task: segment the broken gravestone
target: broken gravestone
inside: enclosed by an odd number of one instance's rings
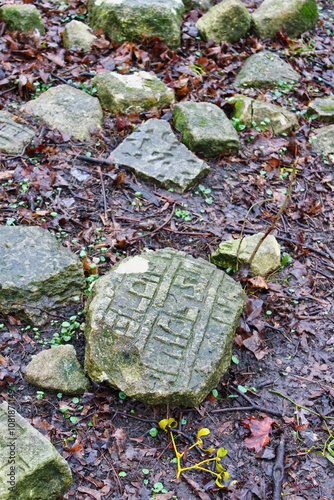
[[[179,143],[168,122],[164,120],[150,119],[138,128],[117,147],[111,154],[109,158],[112,162],[125,165],[133,168],[138,175],[149,181],[158,183],[167,189],[172,188],[181,193],[190,186],[195,183],[197,179],[209,172],[210,168],[205,162],[199,159],[182,144]]]
[[[182,102],[175,105],[173,109],[173,119],[176,129],[182,133],[182,141],[192,152],[201,152],[208,157],[213,157],[218,156],[226,151],[238,151],[240,144],[237,132],[230,121],[222,110],[217,106],[211,103]]]
[[[189,10],[197,8],[201,9],[203,11],[207,10],[212,6],[213,2],[213,0],[183,0],[184,6],[185,6],[187,10]]]
[[[314,131],[315,135],[311,136],[309,140],[311,144],[312,151],[317,154],[330,155],[330,158],[333,164],[334,162],[334,125],[330,125],[321,128]]]
[[[54,127],[64,133],[70,134],[79,140],[90,139],[90,133],[92,129],[101,129],[103,114],[101,106],[97,98],[91,96],[85,92],[68,85],[58,85],[60,86],[50,88],[36,99],[30,101],[22,106],[22,110],[33,115],[38,116],[44,120],[50,127]]]
[[[174,91],[163,83],[159,79],[155,74],[143,71],[130,75],[122,75],[116,72],[106,72],[100,73],[92,79],[91,84],[96,86],[99,99],[111,112],[115,113],[119,112],[129,114],[134,113],[138,113],[144,110],[148,110],[155,106],[160,107],[174,103],[175,97]]]
[[[15,121],[14,116],[8,112],[4,111],[0,111],[0,150],[4,153],[12,154],[21,153],[23,149],[32,139],[35,135],[34,130],[27,126],[19,123]]]
[[[334,96],[326,98],[317,98],[309,103],[307,110],[307,115],[315,119],[320,119],[327,122],[331,122],[334,121]]]
[[[242,66],[238,74],[234,83],[237,86],[252,86],[258,88],[262,88],[274,86],[281,82],[285,82],[291,84],[298,82],[300,78],[299,74],[287,63],[282,60],[277,54],[264,50],[249,57]]]
[[[83,267],[78,257],[72,253],[58,242],[55,237],[46,230],[38,227],[0,226],[0,290],[1,298],[0,311],[4,314],[15,314],[36,325],[42,325],[49,319],[47,312],[53,312],[57,308],[64,307],[80,295],[85,285]]]
[[[0,407],[0,500],[58,500],[68,490],[72,483],[72,477],[70,469],[66,461],[46,438],[26,421],[10,404],[3,402]]]
[[[0,17],[7,23],[7,28],[11,31],[17,30],[27,34],[31,30],[38,30],[41,34],[45,34],[45,28],[39,11],[34,5],[28,4],[5,4],[0,7]]]
[[[36,355],[26,367],[25,377],[28,382],[42,389],[59,392],[70,395],[75,395],[84,393],[90,386],[89,380],[86,377],[76,356],[75,348],[71,345],[59,345],[47,350],[43,350]]]
[[[244,294],[241,288],[234,280],[211,264],[201,259],[197,259],[172,249],[164,249],[153,252],[149,251],[139,256],[125,259],[94,284],[86,306],[86,338],[85,367],[90,377],[97,382],[107,382],[129,396],[149,404],[179,404],[183,406],[194,406],[200,403],[215,386],[230,364],[234,333],[245,302]]]
[[[63,43],[64,47],[68,49],[73,48],[86,51],[90,51],[93,42],[97,37],[93,35],[89,27],[83,23],[77,20],[73,20],[66,25],[63,34]]]

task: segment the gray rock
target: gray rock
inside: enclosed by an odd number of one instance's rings
[[[308,116],[314,116],[319,119],[328,122],[334,121],[334,96],[328,98],[317,98],[313,101],[309,103],[307,110]]]
[[[24,146],[26,146],[32,139],[35,135],[34,130],[27,126],[19,123],[15,121],[14,116],[8,112],[4,111],[0,111],[0,150],[4,153],[14,154],[22,152]]]
[[[280,247],[275,237],[269,234],[260,246],[254,257],[251,267],[252,272],[256,275],[266,275],[277,269],[280,265]],[[211,261],[218,266],[224,268],[230,267],[237,270],[237,253],[240,241],[240,239],[229,241],[225,241],[220,243],[217,250],[211,255]],[[239,253],[239,268],[243,265],[247,264],[257,244],[263,235],[263,233],[259,233],[245,237],[242,241]]]
[[[100,73],[92,79],[91,84],[96,86],[99,98],[103,105],[114,113],[119,112],[129,114],[134,113],[138,113],[144,110],[148,110],[155,106],[160,107],[174,103],[175,97],[174,91],[158,79],[155,74],[143,71],[129,75],[122,75],[116,72],[106,72]]]
[[[90,51],[93,42],[97,37],[92,34],[90,28],[82,22],[73,19],[70,23],[66,24],[63,34],[63,43],[64,47],[68,49],[72,47],[79,50]]]
[[[182,134],[182,141],[191,151],[198,152],[202,152],[208,157],[213,157],[218,156],[227,150],[236,151],[239,149],[240,145],[237,132],[222,110],[216,105],[209,103],[182,102],[174,106],[173,111],[173,118],[175,126]]]
[[[153,182],[158,183],[166,188],[172,188],[181,193],[186,189],[196,182],[198,178],[202,177],[209,172],[210,168],[204,161],[200,160],[183,145],[179,143],[168,122],[156,119],[150,119],[123,141],[111,154],[109,159],[115,163],[122,164],[133,168],[138,175],[147,180]]]
[[[196,25],[200,33],[204,40],[213,40],[217,45],[222,41],[224,41],[233,43],[245,36],[250,27],[250,16],[246,8],[241,2],[240,0],[223,0],[213,7],[197,21]]]
[[[332,164],[334,159],[332,155],[334,154],[334,125],[329,125],[316,130],[314,135],[310,137],[310,140],[312,151],[318,154],[331,155]]]
[[[184,5],[182,0],[88,0],[88,21],[90,26],[96,31],[101,28],[111,39],[114,43],[122,43],[126,41],[135,42],[139,42],[144,34],[151,38],[157,36],[166,42],[167,46],[171,48],[177,48],[180,44],[180,27],[182,15],[184,11]]]
[[[267,102],[255,100],[242,95],[237,95],[229,99],[230,104],[235,104],[235,109],[232,116],[237,119],[238,119],[240,124],[244,125],[248,128],[252,127],[254,123],[261,128],[269,130],[275,135],[292,130],[298,130],[299,125],[297,118],[294,114],[279,106]]]
[[[45,28],[42,20],[41,15],[37,8],[33,5],[29,4],[5,4],[0,7],[0,16],[7,24],[7,28],[11,31],[17,30],[27,34],[31,30],[38,30],[41,34],[45,34]]]
[[[103,117],[103,112],[98,99],[91,96],[83,91],[67,85],[60,85],[52,88],[41,94],[37,99],[30,101],[22,106],[22,110],[33,115],[41,117],[50,127],[54,127],[60,130],[61,132],[70,134],[79,140],[90,139],[90,132],[93,128],[97,129],[101,129]]]
[[[42,325],[49,319],[48,315],[33,307],[52,312],[59,307],[64,307],[72,301],[74,296],[80,295],[85,285],[84,273],[82,264],[78,258],[62,245],[48,231],[38,227],[0,226],[0,276],[1,310],[3,314],[15,314],[36,325]]]
[[[183,2],[187,10],[198,8],[204,11],[204,10],[208,10],[212,5],[213,4],[213,0],[183,0]]]
[[[318,13],[316,0],[264,0],[258,9],[253,12],[252,17],[252,29],[257,36],[262,39],[269,38],[274,38],[277,32],[284,28],[288,36],[293,38],[297,37],[306,31],[312,29],[315,25],[318,19]]]
[[[68,490],[72,483],[71,471],[66,461],[46,438],[26,421],[11,405],[4,401],[0,406],[0,500],[58,500]]]
[[[90,377],[97,382],[107,382],[129,396],[150,404],[179,404],[183,406],[194,406],[200,403],[217,384],[220,378],[230,365],[234,333],[245,301],[242,289],[234,280],[211,264],[201,259],[196,259],[173,249],[164,249],[154,252],[150,251],[138,256],[125,259],[110,272],[95,282],[86,306],[86,340],[85,367]]]
[[[235,83],[236,86],[252,86],[258,88],[264,88],[274,86],[281,82],[285,82],[291,84],[298,82],[300,78],[299,74],[287,63],[280,59],[278,55],[268,51],[262,51],[249,57],[242,66],[236,78]]]
[[[25,377],[28,382],[42,389],[59,392],[64,394],[75,395],[84,393],[90,386],[89,380],[86,377],[77,359],[75,350],[72,345],[59,345],[47,350],[43,350],[36,355],[26,367]]]

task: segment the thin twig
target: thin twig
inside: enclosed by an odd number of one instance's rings
[[[102,171],[100,167],[99,166],[98,170],[100,177],[102,192],[103,196],[104,208],[104,212],[105,220],[107,220],[107,203],[105,189],[105,185],[104,183]]]
[[[314,414],[320,418],[321,418],[321,415],[313,410],[310,409],[297,403],[285,395],[277,391],[276,391],[269,389],[268,388],[268,392],[276,394],[286,399],[296,406],[309,412],[313,414]],[[323,418],[334,418],[334,417],[329,417],[327,416]]]
[[[34,306],[29,305],[24,303],[14,302],[10,302],[10,304],[15,305],[19,305],[21,306],[30,308],[39,310],[45,313],[50,316],[59,318],[63,319],[67,319],[67,318],[61,315],[59,315],[53,314],[49,312],[44,309]]]
[[[282,496],[281,495],[284,473],[284,466],[285,444],[285,440],[283,435],[277,448],[276,459],[275,464],[273,470],[273,480],[274,484],[273,493],[273,500],[281,500]]]
[[[139,236],[131,240],[129,243],[132,244],[137,241],[141,239],[152,235],[156,233],[162,229],[169,223],[172,218],[174,214],[175,208],[175,204],[174,202],[172,209],[172,211],[170,215],[164,223],[160,226],[154,230],[144,235]]]

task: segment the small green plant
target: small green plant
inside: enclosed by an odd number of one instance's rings
[[[36,398],[39,400],[42,400],[45,394],[44,391],[37,391],[36,394],[37,394]]]
[[[37,81],[33,83],[33,84],[35,88],[35,94],[34,92],[31,96],[32,99],[36,99],[41,93],[46,91],[50,88],[52,87],[52,83],[42,83],[38,81]]]
[[[240,123],[240,119],[235,117],[232,117],[232,124],[237,131],[241,131],[245,129],[246,127],[246,125]]]
[[[161,493],[168,493],[168,490],[166,490],[161,482],[157,482],[153,485],[152,489],[152,493],[156,494]]]
[[[180,209],[181,208],[176,208],[174,212],[174,214],[176,217],[184,219],[184,221],[191,221],[191,216],[189,211]]]

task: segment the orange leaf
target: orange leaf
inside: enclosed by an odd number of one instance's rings
[[[74,453],[81,450],[82,448],[82,444],[77,444],[79,445],[76,445],[71,448],[64,447],[64,451],[71,453]]]
[[[254,448],[257,453],[262,450],[269,441],[269,434],[273,421],[270,417],[266,417],[262,420],[256,420],[254,416],[241,422],[251,431],[251,436],[245,439],[245,444],[247,448]]]

